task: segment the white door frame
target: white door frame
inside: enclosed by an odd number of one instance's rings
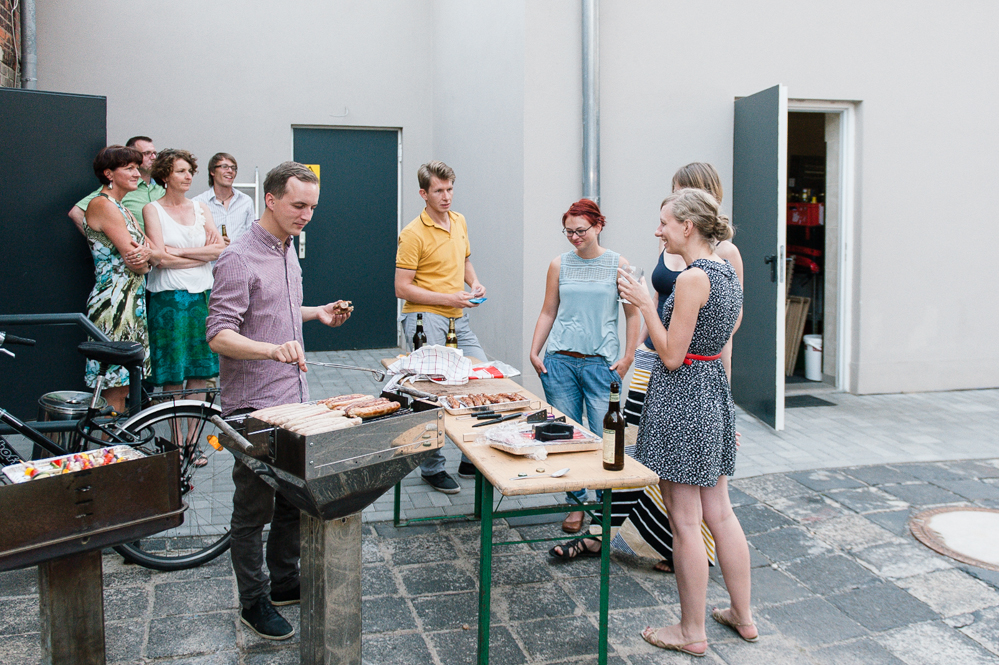
[[[851,385],[852,329],[853,299],[853,252],[856,152],[855,127],[856,103],[835,101],[788,99],[788,112],[807,112],[839,115],[840,129],[839,215],[839,223],[837,299],[837,356],[835,386],[837,390],[848,391]]]

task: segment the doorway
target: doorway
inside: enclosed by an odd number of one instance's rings
[[[305,304],[318,305],[342,299],[352,301],[355,309],[347,323],[337,329],[314,324],[303,327],[304,338],[308,351],[322,351],[395,347],[397,343],[397,302],[394,291],[395,260],[400,213],[399,206],[401,137],[398,129],[294,127],[293,132],[293,153],[295,161],[308,165],[320,178],[320,200],[310,223],[296,242],[302,269]]]

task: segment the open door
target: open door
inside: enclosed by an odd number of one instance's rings
[[[733,221],[738,231],[735,239],[744,261],[744,310],[742,323],[734,338],[732,389],[734,400],[739,406],[777,430],[784,429],[785,268],[786,218],[787,93],[785,86],[779,85],[735,102],[733,181],[732,191]]]

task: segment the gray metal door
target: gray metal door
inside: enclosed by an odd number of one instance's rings
[[[348,322],[335,330],[314,323],[303,327],[306,350],[313,351],[395,347],[397,343],[396,323],[397,303],[393,289],[398,228],[398,130],[294,128],[294,159],[320,172],[320,202],[298,245],[303,274],[304,297],[306,305],[317,305],[341,299],[353,301],[355,309]]]
[[[786,229],[787,94],[784,86],[779,85],[735,102],[733,181],[732,193],[733,221],[738,231],[736,240],[744,261],[744,311],[742,324],[734,339],[732,387],[734,400],[744,409],[777,430],[784,429],[785,259]]]

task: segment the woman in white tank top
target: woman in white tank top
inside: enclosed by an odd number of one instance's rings
[[[205,338],[208,300],[212,286],[212,261],[218,258],[225,245],[213,222],[211,214],[203,204],[186,198],[197,168],[196,159],[189,151],[168,149],[160,152],[152,168],[152,176],[166,187],[166,194],[159,200],[146,205],[143,209],[147,237],[154,248],[156,265],[148,274],[146,290],[150,292],[150,303],[148,315],[152,364],[151,383],[167,391],[183,389],[202,389],[206,387],[206,380],[218,374],[218,358],[210,349]],[[197,445],[196,441],[186,440],[185,445]]]

